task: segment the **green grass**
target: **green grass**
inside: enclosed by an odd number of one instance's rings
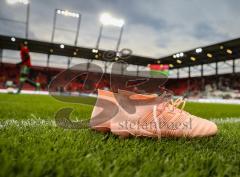
[[[65,130],[58,127],[48,126],[25,126],[21,127],[13,125],[0,128],[0,176],[65,176],[129,176],[129,177],[136,176],[197,176],[240,176],[240,123],[229,123],[219,125],[219,134],[214,137],[194,139],[166,139],[136,138],[122,139],[110,134],[102,134],[87,129],[81,130]],[[53,119],[56,112],[61,108],[66,107],[70,107],[75,110],[71,118],[89,119],[93,107],[89,105],[72,104],[60,102],[49,96],[13,95],[0,94],[0,117],[1,121],[9,119]],[[185,109],[194,114],[206,118],[215,118],[240,117],[240,105],[208,104],[188,103]],[[94,102],[94,99],[89,99],[90,104]]]

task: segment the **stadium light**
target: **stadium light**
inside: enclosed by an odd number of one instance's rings
[[[20,3],[25,5],[29,4],[29,1],[27,0],[7,0],[7,3],[10,4],[15,4]]]
[[[81,17],[80,16],[80,14],[79,13],[71,12],[67,10],[63,10],[57,9],[57,12],[56,10],[57,14],[61,15],[66,16],[77,18]]]
[[[109,14],[108,13],[104,13],[102,14],[101,14],[100,18],[100,22],[104,25],[109,25],[119,27],[121,28],[124,24],[124,20],[122,19],[118,19],[113,17]]]
[[[30,1],[28,0],[7,0],[7,3],[11,5],[13,5],[19,3],[27,6],[26,11],[26,20],[25,25],[26,23],[25,33],[25,37],[28,38],[29,29],[29,25],[30,11]]]
[[[121,53],[119,52],[117,52],[116,55],[117,57],[121,57]]]
[[[200,53],[204,50],[201,48],[199,48],[195,50],[197,54],[198,53]]]
[[[16,38],[15,37],[11,37],[11,41],[14,42],[16,41]]]
[[[182,52],[180,53],[176,53],[178,54],[173,55],[173,58],[180,58],[184,57],[184,53]]]
[[[64,47],[64,44],[60,44],[60,48],[63,49],[64,49],[65,45]]]
[[[179,54],[181,58],[182,57],[184,56],[184,53],[181,53]]]
[[[207,53],[207,57],[212,58],[214,56],[210,53]]]
[[[193,61],[196,61],[196,58],[195,57],[191,57],[189,58]]]
[[[176,60],[178,64],[181,64],[183,62],[180,60]]]
[[[52,42],[54,41],[55,31],[56,27],[57,15],[60,15],[68,17],[76,18],[78,19],[76,33],[75,41],[74,42],[75,46],[77,46],[77,45],[79,34],[81,19],[81,14],[77,12],[68,11],[68,10],[55,9],[54,17],[53,22],[53,28],[52,32],[51,41]],[[65,29],[60,29],[63,30]]]
[[[92,53],[98,53],[98,50],[96,49],[92,49]]]
[[[118,19],[112,16],[108,13],[102,13],[100,16],[100,20],[101,24],[98,37],[95,50],[98,50],[99,48],[100,41],[102,36],[103,27],[106,26],[113,26],[118,27],[120,28],[120,32],[117,43],[116,48],[116,52],[118,52],[122,37],[124,26],[125,23],[123,19]]]
[[[231,49],[227,49],[227,52],[228,54],[232,54],[232,50]]]

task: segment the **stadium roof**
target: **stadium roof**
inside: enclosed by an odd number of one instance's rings
[[[184,67],[197,65],[211,63],[219,61],[227,61],[225,60],[240,58],[240,38],[208,46],[183,52],[173,55],[161,58],[156,59],[145,57],[133,55],[123,60],[129,64],[146,66],[149,64],[159,64],[157,63],[166,64],[171,64],[172,68],[180,68]],[[9,36],[0,35],[0,48],[5,49],[15,50],[19,50],[19,44],[24,42],[28,44],[31,52],[41,53],[48,54],[79,58],[100,60],[105,61],[114,61],[116,53],[109,52],[108,55],[103,56],[106,51],[100,49],[97,54],[92,52],[92,48],[78,47],[64,44],[64,48],[60,43],[53,43],[41,41],[33,40],[29,40],[22,38],[17,38]]]
[[[92,59],[106,61],[111,61],[115,60],[115,55],[113,58],[113,54],[116,55],[116,53],[112,51],[108,52],[103,58],[103,54],[108,51],[100,50],[98,50],[98,54],[92,52],[92,48],[89,48],[74,46],[64,44],[56,43],[52,43],[43,41],[31,40],[9,36],[0,35],[0,48],[5,49],[15,50],[19,50],[19,44],[22,43],[27,43],[29,48],[31,52],[41,53],[48,54],[64,56],[88,59]],[[123,60],[130,64],[139,65],[143,65],[145,66],[150,63],[153,63],[157,60],[151,58],[133,55],[131,55],[131,56]],[[64,45],[64,48],[61,48],[61,45]],[[96,55],[98,55],[98,58],[96,58]]]
[[[227,60],[240,58],[240,38],[235,39],[215,44],[200,48],[195,49],[165,57],[158,59],[160,60],[162,64],[173,64],[174,68],[180,68],[184,67],[211,63],[221,61],[227,61]]]

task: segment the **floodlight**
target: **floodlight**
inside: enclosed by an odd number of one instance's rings
[[[57,9],[56,13],[60,15],[67,16],[75,18],[79,18],[80,16],[80,14],[78,13],[72,12],[67,10],[63,10]]]
[[[15,37],[11,37],[11,41],[14,42],[16,41]]]
[[[25,5],[29,4],[29,1],[27,0],[7,0],[7,3],[10,4],[15,4],[20,3]]]
[[[175,66],[173,64],[169,64],[169,67],[172,68]]]
[[[117,57],[121,57],[121,53],[120,52],[116,52],[116,55]]]
[[[202,48],[198,48],[197,50],[196,48],[196,53],[200,53],[204,50]]]
[[[26,5],[26,21],[25,25],[26,23],[25,33],[25,37],[28,38],[29,25],[30,11],[30,0],[6,0],[7,3],[11,5],[14,5],[19,3],[20,4]]]
[[[183,62],[180,60],[176,60],[178,64],[181,64]]]
[[[194,57],[189,58],[193,61],[195,61],[197,59]]]
[[[232,54],[232,50],[231,49],[227,49],[227,52],[228,54]]]
[[[98,49],[92,49],[92,53],[98,53]]]
[[[213,56],[211,53],[207,53],[207,56],[210,58],[214,57]]]
[[[104,13],[102,14],[101,14],[100,18],[100,22],[104,25],[109,25],[118,27],[122,27],[124,24],[124,20],[122,19],[118,19],[113,17],[109,14],[108,13]]]

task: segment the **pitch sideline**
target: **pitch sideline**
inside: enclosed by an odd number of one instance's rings
[[[0,120],[0,129],[7,128],[5,127],[15,126],[20,128],[29,127],[33,127],[50,126],[55,127],[57,126],[54,120],[40,119],[27,119],[23,120],[11,119],[6,119],[4,120]],[[208,119],[218,124],[235,123],[240,123],[240,117],[238,118],[216,118]],[[77,121],[79,120],[74,120]]]

